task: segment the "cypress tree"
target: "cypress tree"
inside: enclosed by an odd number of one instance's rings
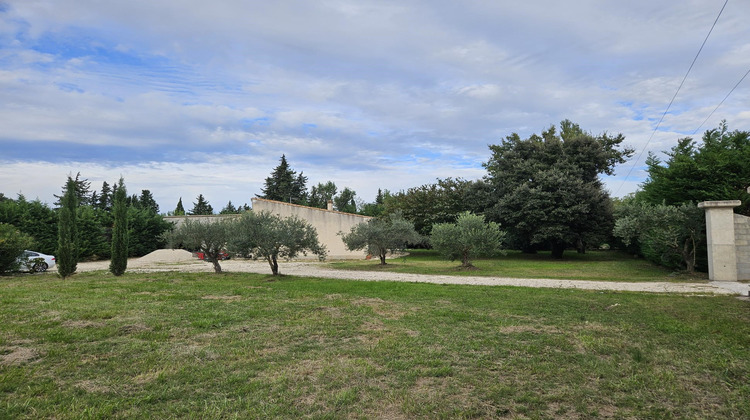
[[[174,212],[174,215],[178,216],[181,215],[185,215],[185,211],[182,203],[181,196],[177,204],[176,208]]]
[[[112,233],[110,272],[116,276],[122,275],[125,271],[127,266],[128,246],[128,231],[127,208],[126,203],[127,197],[123,179],[121,176],[114,194],[113,213],[114,223]]]
[[[76,181],[68,176],[64,194],[60,201],[61,206],[58,213],[58,246],[56,252],[56,260],[58,267],[58,273],[63,278],[67,278],[75,272],[77,267],[78,251],[77,216],[78,201],[76,193]]]

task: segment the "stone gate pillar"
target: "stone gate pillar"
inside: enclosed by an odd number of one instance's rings
[[[699,203],[698,207],[704,209],[706,217],[706,227],[708,254],[709,279],[713,281],[737,281],[738,277],[733,208],[742,204],[738,199],[728,201],[708,201]]]

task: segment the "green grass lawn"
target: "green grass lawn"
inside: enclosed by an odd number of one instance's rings
[[[750,306],[734,297],[692,296],[525,288],[349,281],[288,277],[272,282],[267,275],[175,273],[130,274],[117,278],[101,272],[80,274],[63,281],[51,274],[0,277],[0,418],[420,418],[750,418]]]
[[[671,270],[656,265],[641,258],[637,259],[623,252],[615,251],[590,251],[585,254],[579,254],[573,251],[566,251],[563,259],[557,260],[551,258],[549,252],[540,252],[536,254],[524,254],[518,251],[508,251],[507,255],[488,259],[478,259],[472,262],[476,269],[470,270],[462,269],[459,261],[448,261],[432,250],[410,250],[406,257],[390,258],[386,266],[379,265],[379,260],[347,260],[330,262],[329,266],[336,269],[373,271],[375,270],[424,274],[470,276],[487,276],[500,277],[566,279],[631,282],[667,281],[672,282],[707,282],[707,273],[697,273],[690,275],[683,273],[676,273]]]

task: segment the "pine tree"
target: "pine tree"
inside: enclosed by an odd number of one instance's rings
[[[142,190],[142,191],[138,201],[139,201],[140,208],[147,210],[155,214],[159,214],[159,207],[152,195],[152,193],[147,189]]]
[[[235,214],[241,212],[232,204],[231,199],[226,206],[220,211],[220,214]]]
[[[206,201],[202,194],[199,194],[198,198],[196,203],[193,203],[193,208],[189,214],[194,215],[213,215],[213,209],[211,205]]]
[[[185,215],[185,211],[183,205],[181,197],[180,197],[178,202],[174,211],[174,215],[176,216]]]
[[[275,168],[270,177],[266,178],[264,186],[262,189],[263,194],[257,196],[265,199],[288,202],[296,204],[306,204],[307,200],[307,195],[306,186],[307,178],[301,172],[298,176],[295,170],[291,169],[284,155],[282,155],[279,165]]]
[[[58,273],[62,278],[66,278],[75,273],[77,267],[78,251],[77,213],[78,203],[76,187],[76,181],[69,176],[67,182],[64,188],[65,192],[60,199],[60,204],[58,226],[58,246],[56,252],[56,260],[58,267]]]
[[[118,183],[114,196],[113,213],[114,223],[112,233],[110,272],[116,276],[123,275],[127,267],[128,245],[128,224],[126,200],[126,190],[122,176]]]

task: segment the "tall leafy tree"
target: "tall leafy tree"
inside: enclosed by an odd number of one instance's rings
[[[351,213],[356,213],[357,209],[356,199],[356,192],[347,187],[345,187],[337,196],[333,198],[333,202],[335,210],[342,212]]]
[[[258,197],[271,200],[282,201],[297,204],[307,204],[307,195],[306,186],[307,178],[302,173],[298,174],[291,168],[286,159],[285,155],[282,155],[279,165],[275,168],[270,176],[266,178],[262,191],[263,195],[258,195]]]
[[[127,267],[128,247],[128,209],[126,203],[127,192],[122,176],[118,182],[114,196],[113,211],[113,217],[114,221],[112,233],[110,272],[116,276],[123,275]]]
[[[197,202],[193,203],[193,209],[188,214],[195,215],[213,215],[213,209],[211,205],[206,201],[202,194],[199,194],[198,199],[197,197]]]
[[[438,179],[436,183],[410,188],[406,191],[400,191],[387,199],[383,198],[385,211],[389,213],[400,211],[406,219],[413,222],[417,231],[421,234],[426,236],[430,234],[433,225],[437,223],[449,223],[454,222],[458,214],[465,211],[480,213],[484,210],[484,202],[476,199],[474,191],[478,188],[474,185],[481,181],[470,181],[459,178],[447,178],[445,179]]]
[[[354,226],[349,232],[342,235],[342,239],[349,250],[364,250],[370,255],[377,255],[381,265],[386,265],[386,255],[404,250],[408,244],[417,244],[423,241],[423,237],[416,232],[413,223],[404,219],[399,212],[378,218],[374,218]]]
[[[553,125],[539,136],[535,134],[524,140],[514,133],[507,137],[500,145],[490,145],[492,156],[484,166],[488,171],[487,181],[492,187],[491,198],[494,204],[486,211],[489,218],[505,226],[515,247],[529,251],[541,246],[550,247],[554,258],[561,258],[567,246],[575,246],[582,251],[586,245],[601,241],[609,235],[614,223],[610,198],[599,178],[600,174],[612,174],[616,165],[623,162],[633,153],[633,149],[619,148],[625,138],[620,134],[613,136],[606,133],[595,136],[582,130],[577,124],[565,120],[560,123],[560,134]]]
[[[719,127],[705,132],[699,144],[690,137],[679,139],[677,144],[667,153],[667,159],[663,162],[652,153],[647,160],[648,177],[637,194],[637,199],[654,205],[664,203],[668,205],[718,200],[740,200],[743,204],[734,211],[750,216],[750,195],[747,190],[750,185],[750,131],[730,131],[724,120]]]
[[[58,245],[56,253],[56,260],[59,274],[62,278],[66,278],[73,274],[77,270],[78,254],[78,242],[77,219],[78,198],[76,186],[76,181],[72,177],[68,176],[63,195],[60,200],[60,207],[58,211]]]
[[[331,181],[327,181],[326,183],[319,183],[315,186],[312,187],[308,196],[308,205],[312,207],[323,208],[327,208],[328,201],[332,201],[337,192],[337,187],[335,183]]]

